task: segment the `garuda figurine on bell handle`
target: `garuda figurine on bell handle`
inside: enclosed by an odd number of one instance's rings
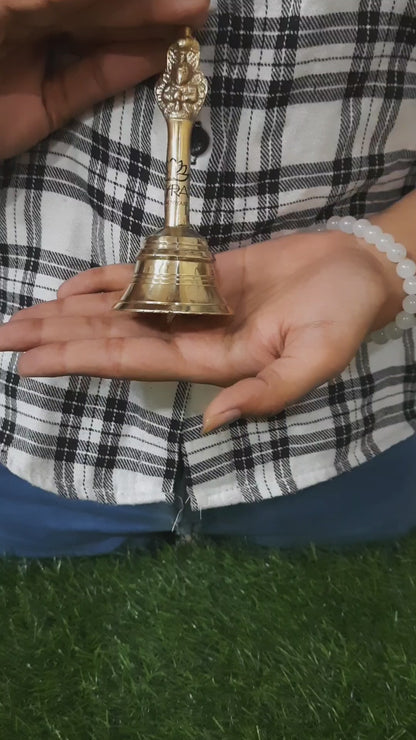
[[[189,222],[191,143],[192,128],[203,105],[207,94],[207,80],[200,70],[200,47],[188,27],[184,36],[171,45],[168,51],[166,70],[156,85],[156,98],[168,125],[167,173],[165,203],[165,225],[164,229],[148,237],[137,259],[133,280],[114,308],[123,311],[142,313],[175,314],[227,316],[232,312],[219,294],[216,286],[214,260],[206,240],[191,227]]]

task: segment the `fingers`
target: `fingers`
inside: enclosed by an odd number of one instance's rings
[[[310,328],[298,332],[294,341],[288,341],[280,358],[269,364],[254,377],[246,378],[223,390],[219,394],[205,411],[203,428],[204,434],[238,418],[248,416],[268,416],[276,414],[303,397],[313,389],[337,375],[346,367],[356,353],[360,342],[343,335],[336,326],[331,329],[321,327],[322,331],[315,331]]]
[[[94,105],[131,87],[159,72],[164,68],[166,57],[166,43],[158,40],[139,43],[126,43],[108,46],[94,52],[85,58],[58,71],[52,78],[45,81],[43,88],[43,98],[51,133],[76,115],[90,108]]]
[[[65,341],[76,341],[100,338],[102,339],[126,337],[134,337],[138,338],[149,337],[161,339],[165,337],[163,332],[152,327],[136,321],[131,316],[123,314],[109,314],[105,317],[87,316],[57,318],[33,318],[23,321],[10,322],[0,328],[0,351],[27,351],[35,347],[61,342],[65,337]]]
[[[112,0],[61,0],[57,1],[35,0],[9,0],[7,4],[9,12],[3,35],[8,43],[31,42],[36,39],[51,38],[67,33],[71,38],[85,40],[113,40],[130,38],[136,41],[140,38],[162,38],[173,35],[176,39],[185,25],[195,29],[199,28],[205,23],[209,9],[209,0],[124,0],[120,0],[116,3]]]
[[[83,272],[68,280],[58,289],[58,298],[65,298],[73,295],[94,293],[112,291],[122,291],[127,287],[132,278],[134,270],[134,265],[109,265],[96,268]]]
[[[132,24],[124,26],[116,26],[109,24],[107,27],[103,26],[92,26],[78,27],[72,30],[68,40],[69,47],[73,52],[84,54],[92,50],[92,46],[95,44],[101,47],[106,43],[127,42],[132,42],[137,43],[151,39],[163,40],[170,44],[177,39],[182,29],[176,25],[170,25],[164,24],[139,26]]]
[[[155,24],[172,24],[177,26],[188,25],[194,28],[200,27],[206,20],[209,10],[210,0],[159,0],[156,2],[153,0],[147,0],[142,4],[143,14],[142,22],[150,25]]]
[[[58,300],[42,303],[20,311],[12,317],[11,322],[39,318],[73,316],[99,316],[112,310],[115,304],[119,300],[122,293],[131,281],[134,269],[134,265],[111,265],[97,268],[81,273],[65,282],[58,290]]]
[[[160,33],[167,29],[176,29],[175,38],[186,25],[195,28],[201,27],[207,18],[210,4],[209,0],[140,0],[120,0],[116,3],[112,0],[84,0],[80,5],[78,12],[66,13],[63,19],[60,6],[66,4],[61,2],[49,3],[55,10],[55,18],[45,18],[43,28],[50,32],[52,23],[54,28],[54,32],[67,31],[73,36],[96,37],[101,34],[105,37],[107,31],[117,34],[130,30],[134,33],[141,35],[142,29],[146,29],[160,39]],[[35,14],[39,18],[39,11]]]
[[[6,159],[24,151],[48,135],[48,123],[40,94],[42,81],[44,77],[46,64],[46,50],[44,44],[30,44],[25,47],[14,49],[6,48],[0,66],[0,160]]]
[[[186,379],[189,368],[174,345],[157,338],[147,337],[136,338],[126,337],[113,337],[106,339],[93,339],[51,343],[28,351],[19,358],[18,371],[22,376],[39,377],[50,377],[70,375],[82,375],[94,377],[126,379],[148,381],[165,381]]]
[[[110,293],[99,293],[90,295],[74,296],[38,304],[29,308],[21,310],[12,317],[9,323],[12,324],[19,321],[26,321],[30,319],[67,317],[72,316],[101,316],[106,313],[110,312],[114,305],[120,297],[120,291]]]

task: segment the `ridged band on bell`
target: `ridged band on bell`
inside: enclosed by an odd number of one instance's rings
[[[175,313],[201,315],[227,315],[230,311],[220,297],[216,287],[214,269],[214,258],[209,251],[207,243],[201,236],[178,236],[162,234],[149,237],[137,261],[133,279],[129,287],[115,308],[134,312],[155,313]]]

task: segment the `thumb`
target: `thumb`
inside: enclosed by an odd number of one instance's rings
[[[304,396],[313,389],[337,375],[346,367],[360,346],[352,347],[346,341],[341,345],[339,338],[330,342],[324,340],[312,342],[313,332],[307,336],[303,335],[286,347],[281,357],[265,367],[254,377],[243,379],[221,391],[204,412],[203,429],[204,434],[241,417],[252,416],[260,417],[274,415]]]
[[[102,101],[132,87],[162,70],[166,61],[167,42],[157,39],[150,41],[142,42],[115,44],[99,48],[84,58],[58,71],[49,79],[45,80],[43,90],[43,99],[49,123],[50,133],[58,129],[76,115],[85,111]]]

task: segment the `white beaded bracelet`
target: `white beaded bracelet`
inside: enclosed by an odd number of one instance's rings
[[[397,264],[396,271],[399,276],[404,279],[403,289],[406,294],[402,304],[403,310],[396,316],[395,321],[390,323],[385,327],[370,334],[368,338],[378,344],[384,344],[390,339],[397,339],[402,337],[404,330],[416,326],[416,262],[407,258],[407,251],[403,244],[396,243],[393,236],[383,232],[381,228],[372,224],[366,219],[357,219],[351,216],[342,217],[332,216],[326,223],[326,229],[331,230],[339,230],[345,233],[353,234],[357,237],[362,238],[368,243],[373,245],[381,252],[386,254],[387,259]]]

